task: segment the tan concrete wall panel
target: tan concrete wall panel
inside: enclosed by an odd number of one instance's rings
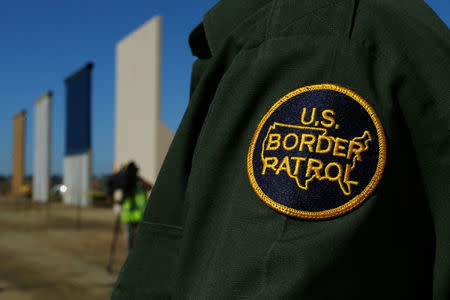
[[[11,191],[13,195],[19,195],[21,192],[21,186],[23,185],[25,158],[24,160],[25,144],[25,123],[26,115],[24,111],[22,111],[14,116],[13,123],[13,165],[12,169],[13,173],[12,176]]]

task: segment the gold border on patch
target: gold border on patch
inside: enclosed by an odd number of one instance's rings
[[[364,99],[354,92],[346,88],[333,84],[327,83],[307,86],[299,88],[287,94],[276,102],[264,116],[258,125],[251,142],[247,157],[247,171],[252,188],[262,201],[271,208],[286,215],[303,219],[326,219],[345,214],[358,206],[371,194],[381,179],[384,169],[386,161],[386,141],[382,125],[374,110]],[[379,153],[377,167],[371,180],[364,190],[349,201],[338,207],[327,210],[315,212],[305,211],[294,209],[278,203],[266,195],[259,186],[254,174],[253,165],[253,157],[255,146],[261,130],[267,120],[272,114],[278,108],[284,103],[296,95],[313,90],[331,90],[343,93],[359,103],[368,113],[376,128],[379,144]]]

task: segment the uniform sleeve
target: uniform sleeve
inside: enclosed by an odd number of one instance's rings
[[[428,297],[431,293],[431,270],[433,274],[433,299],[445,299],[449,292],[449,255],[450,251],[449,190],[450,143],[449,138],[449,65],[448,28],[444,36],[435,16],[429,15],[422,20],[410,20],[404,9],[406,1],[394,13],[391,8],[381,11],[380,1],[361,1],[354,25],[355,32],[350,41],[341,20],[349,20],[352,10],[343,5],[320,7],[305,13],[308,8],[295,1],[274,1],[270,13],[270,22],[264,17],[259,25],[250,18],[223,43],[213,43],[215,18],[205,24],[213,57],[200,59],[195,63],[192,77],[191,100],[169,151],[151,195],[135,247],[127,259],[115,288],[112,299],[136,299],[182,297],[189,295],[206,299],[220,295],[227,298],[249,295],[272,299],[288,298],[323,299],[332,297],[336,299],[403,298],[410,291],[425,290]],[[382,180],[372,196],[359,208],[340,218],[319,222],[290,218],[266,207],[251,188],[246,171],[246,159],[251,139],[259,122],[277,99],[299,87],[328,82],[347,87],[362,95],[374,108],[382,121],[388,141],[388,162]],[[430,209],[431,217],[421,219],[422,203]],[[430,220],[434,230],[426,229],[420,236],[416,231]],[[428,246],[433,247],[433,270],[427,268],[431,263]],[[423,191],[425,199],[414,199],[416,191]],[[387,26],[391,21],[403,24],[400,28]],[[406,125],[399,121],[396,104]],[[398,48],[403,49],[404,58],[398,58]],[[344,114],[349,125],[354,123],[348,114]],[[185,271],[180,275],[175,275],[174,269]],[[433,19],[431,27],[421,26]],[[333,1],[333,3],[353,3],[353,1]],[[179,283],[174,294],[174,280]],[[430,233],[434,233],[433,240],[427,238]],[[426,262],[426,272],[421,272]]]
[[[433,221],[435,237],[434,272],[433,277],[433,299],[446,299],[450,294],[449,286],[450,278],[450,174],[450,55],[449,30],[442,24],[441,30],[442,38],[427,30],[417,31],[418,39],[413,43],[409,53],[405,54],[405,62],[404,67],[406,82],[403,88],[398,91],[398,97],[403,114],[410,133],[422,179],[426,196]]]
[[[391,77],[381,75],[379,82],[389,82],[384,88],[393,107],[397,105],[406,127],[401,135],[411,141],[411,145],[402,144],[404,157],[408,153],[413,153],[414,160],[410,160],[409,165],[417,165],[417,169],[410,173],[406,168],[397,170],[403,178],[420,177],[420,182],[410,184],[410,191],[418,188],[423,189],[423,196],[419,193],[413,194],[409,206],[416,200],[424,203],[421,215],[412,217],[409,232],[418,242],[420,233],[426,222],[427,214],[431,215],[432,228],[426,235],[433,235],[429,241],[433,264],[433,273],[426,276],[432,278],[432,299],[447,299],[450,294],[449,284],[450,278],[450,133],[450,30],[423,1],[399,1],[391,2],[388,10],[384,10],[382,15],[377,9],[381,9],[375,2],[361,1],[359,10],[368,20],[370,15],[380,19],[380,15],[390,17],[371,24],[385,41],[378,45],[379,50],[395,48],[401,58],[393,68],[387,67],[392,60],[390,56],[385,65]],[[361,17],[356,19],[356,32],[363,21]],[[370,31],[366,30],[360,35],[363,39],[370,35]],[[419,245],[408,248],[413,249],[424,245],[424,240]],[[385,54],[390,54],[389,50],[384,50]],[[398,184],[398,190],[403,188]],[[395,144],[392,139],[390,145]]]

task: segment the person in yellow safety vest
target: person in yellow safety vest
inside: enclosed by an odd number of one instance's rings
[[[128,195],[123,199],[122,204],[122,209],[120,217],[125,226],[125,239],[127,244],[128,252],[132,248],[135,240],[138,229],[139,224],[143,217],[146,205],[147,196],[145,190],[141,181],[137,180],[134,194]]]
[[[121,215],[122,222],[127,223],[137,223],[141,221],[143,217],[144,212],[147,198],[145,189],[143,187],[142,183],[138,181],[137,183],[136,190],[134,196],[129,196],[123,200]]]
[[[120,202],[122,206],[120,217],[124,225],[124,235],[128,251],[130,251],[133,246],[137,233],[139,224],[143,217],[146,205],[147,193],[153,186],[142,178],[138,176],[138,171],[139,169],[133,161],[131,161],[122,167],[120,171],[113,175],[108,182],[108,187],[111,194],[115,190],[122,190],[122,198]]]

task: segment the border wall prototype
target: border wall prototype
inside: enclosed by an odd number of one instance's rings
[[[24,174],[25,160],[24,156],[25,148],[25,128],[26,114],[24,110],[14,116],[13,123],[13,144],[12,163],[13,161],[12,169],[11,194],[14,195],[20,195],[22,191],[22,186],[24,182]]]
[[[33,171],[32,194],[33,201],[46,202],[49,200],[50,178],[51,156],[51,110],[52,94],[51,92],[47,92],[36,100],[35,105],[34,118],[35,116],[34,125],[34,148]]]
[[[68,190],[63,195],[63,202],[67,204],[75,204],[83,206],[87,206],[91,204],[90,188],[92,167],[91,138],[91,72],[93,68],[93,64],[89,62],[86,66],[70,76],[65,80],[66,90],[66,144],[63,171],[63,181]]]
[[[115,134],[115,158],[114,165],[116,169],[131,160],[135,161],[140,170],[140,175],[148,181],[154,183],[173,137],[173,133],[161,120],[160,115],[161,91],[161,40],[162,22],[161,17],[156,16],[127,36],[116,45],[116,81]]]

